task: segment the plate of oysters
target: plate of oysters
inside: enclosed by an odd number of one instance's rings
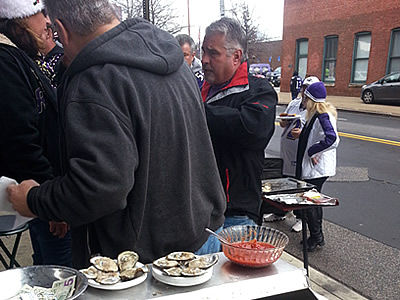
[[[118,255],[117,259],[112,259],[108,257],[100,256],[95,256],[90,259],[91,266],[89,268],[80,270],[88,279],[88,285],[97,289],[112,290],[121,290],[135,286],[145,281],[149,270],[147,266],[139,262],[138,263],[139,258],[138,254],[132,251],[124,251]]]
[[[217,263],[219,258],[217,254],[210,254],[198,256],[190,252],[180,252],[171,253],[154,261],[152,269],[152,274],[155,279],[166,284],[176,286],[191,286],[201,284],[207,281],[212,277],[213,271],[213,266]]]

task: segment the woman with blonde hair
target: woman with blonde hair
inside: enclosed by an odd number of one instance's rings
[[[293,129],[292,133],[294,137],[299,137],[299,140],[297,153],[296,178],[304,180],[315,185],[318,191],[321,192],[322,186],[329,176],[334,176],[336,172],[336,149],[339,143],[339,139],[337,131],[337,112],[333,105],[326,102],[326,88],[322,82],[317,82],[310,85],[304,92],[304,103],[307,110],[306,119],[306,123],[303,129]],[[325,243],[322,231],[322,207],[316,207],[305,210],[308,227],[310,232],[310,236],[307,241],[308,251],[312,251],[318,246],[322,247]]]

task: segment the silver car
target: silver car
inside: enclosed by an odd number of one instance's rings
[[[368,104],[373,103],[379,101],[400,101],[400,72],[395,72],[385,76],[377,81],[363,86],[361,90],[361,98],[364,103]]]

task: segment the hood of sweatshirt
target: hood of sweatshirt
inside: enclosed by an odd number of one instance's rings
[[[80,72],[92,66],[99,65],[109,64],[129,66],[162,75],[172,73],[178,69],[183,62],[183,53],[176,39],[170,34],[160,29],[143,19],[139,18],[135,18],[122,22],[117,26],[99,36],[87,44],[77,55],[67,70],[65,75],[71,77]]]

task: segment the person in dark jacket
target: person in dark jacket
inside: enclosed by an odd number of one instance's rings
[[[141,262],[148,263],[173,251],[182,250],[196,252],[211,241],[205,227],[215,230],[222,226],[226,206],[199,89],[190,69],[185,64],[180,46],[174,37],[141,18],[133,18],[121,23],[116,17],[113,6],[106,0],[89,1],[69,0],[47,0],[46,7],[64,47],[64,59],[70,63],[58,88],[61,131],[61,151],[64,175],[37,186],[34,181],[24,181],[20,185],[8,187],[9,195],[14,208],[25,216],[39,216],[44,219],[53,219],[65,221],[71,225],[73,261],[74,268],[88,267],[90,256],[97,253],[114,258],[122,251],[129,250],[137,252]]]
[[[184,34],[180,34],[176,36],[176,38],[181,47],[182,51],[183,52],[185,61],[186,61],[192,70],[197,80],[199,88],[201,89],[203,85],[204,81],[204,74],[202,70],[202,66],[200,61],[196,58],[195,53],[195,44],[193,40],[189,35]]]
[[[207,27],[202,49],[203,53],[202,59],[205,81],[202,91],[202,95],[205,106],[207,119],[221,178],[225,191],[227,205],[225,227],[238,224],[254,224],[258,222],[261,203],[261,177],[264,161],[264,150],[273,134],[277,95],[268,80],[249,75],[246,60],[246,40],[245,35],[239,23],[229,18],[222,18]]]
[[[294,71],[290,81],[290,88],[292,99],[292,100],[296,99],[301,89],[302,85],[302,80],[297,71]]]
[[[49,78],[52,85],[55,89],[57,87],[60,77],[58,73],[62,57],[64,53],[62,46],[56,39],[54,29],[47,15],[46,10],[42,10],[43,15],[48,19],[48,23],[46,24],[47,32],[45,36],[43,53],[39,53],[34,59],[37,64],[42,72]]]
[[[31,58],[35,57],[43,48],[43,37],[46,33],[46,19],[41,10],[44,4],[21,0],[5,0],[0,2],[0,72],[1,76],[0,85],[0,126],[4,129],[0,131],[0,175],[12,178],[19,182],[32,178],[41,183],[52,178],[60,173],[59,149],[58,144],[59,135],[58,128],[56,96],[54,90],[47,79],[40,71]],[[43,221],[37,218],[29,222],[29,230],[33,251],[33,265],[54,264],[72,266],[71,247],[71,239],[67,224],[63,223]]]

